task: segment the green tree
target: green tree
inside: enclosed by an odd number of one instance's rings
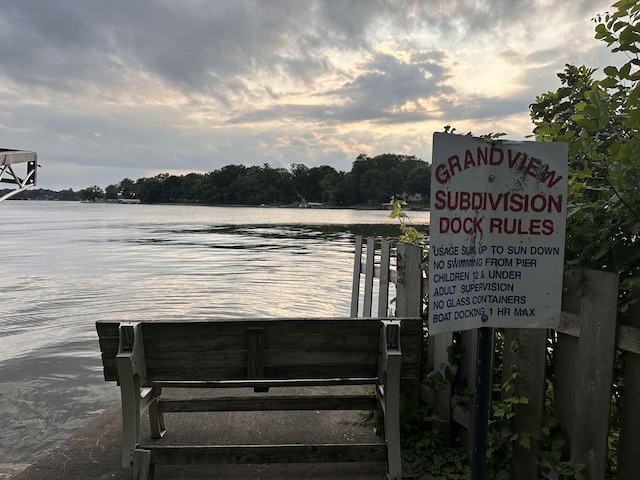
[[[200,197],[200,193],[202,186],[204,176],[200,174],[195,173],[191,173],[184,176],[182,182],[182,197],[185,202],[193,203],[197,203],[205,201]]]
[[[105,190],[105,198],[108,200],[117,200],[118,196],[118,186],[114,184],[107,186]]]
[[[420,194],[427,202],[430,195],[430,185],[431,169],[430,165],[424,162],[420,162],[423,163],[414,167],[409,171],[405,179],[402,187],[402,191],[411,194]]]
[[[169,175],[162,183],[163,190],[162,197],[162,201],[166,202],[170,202],[182,203],[186,201],[186,196],[183,191],[183,177],[181,176]]]
[[[321,203],[332,205],[345,205],[345,174],[342,172],[338,172],[334,169],[330,167],[326,167],[322,180],[320,180],[320,186],[322,190],[321,199]]]
[[[387,176],[382,170],[375,168],[365,171],[360,179],[359,190],[362,199],[368,202],[374,202],[378,203],[387,201],[392,196],[394,192],[389,184]]]
[[[149,203],[158,203],[162,201],[163,197],[163,182],[166,176],[162,174],[152,178],[142,178],[137,180],[136,185],[136,189],[138,193],[138,197],[142,202]]]
[[[568,215],[566,256],[570,264],[614,271],[620,274],[623,300],[628,291],[640,287],[640,152],[640,90],[639,86],[640,46],[640,4],[630,0],[622,0],[613,5],[615,12],[596,16],[596,37],[606,42],[614,52],[624,52],[627,60],[622,66],[609,66],[604,69],[604,78],[598,81],[593,78],[595,70],[584,66],[567,65],[565,71],[558,75],[562,85],[556,92],[548,92],[536,98],[536,102],[530,106],[536,140],[542,141],[563,141],[569,144],[569,168]],[[628,306],[622,301],[622,312]]]
[[[372,158],[361,153],[353,163],[350,178],[355,191],[356,203],[388,202],[392,195],[399,197],[420,193],[417,184],[407,182],[412,172],[417,168],[429,168],[427,163],[412,156],[392,154],[385,153]],[[426,180],[425,187],[420,187],[419,189],[428,188],[430,181]],[[405,187],[412,187],[407,191]]]
[[[69,189],[60,191],[56,194],[57,199],[64,201],[76,201],[78,198],[78,194],[74,192],[70,187]]]
[[[292,182],[296,194],[300,200],[305,200],[308,202],[318,202],[334,204],[337,197],[337,190],[339,186],[341,176],[333,167],[325,165],[318,167],[310,168],[303,164],[293,164],[291,168]]]
[[[296,201],[319,202],[330,205],[350,206],[357,203],[388,202],[392,194],[398,198],[417,193],[428,194],[430,168],[427,163],[412,156],[383,154],[373,158],[361,155],[355,160],[351,173],[340,172],[327,165],[311,168],[302,164],[293,164],[290,170],[282,168],[273,168],[268,164],[256,166],[229,165],[204,175],[196,173],[179,176],[163,173],[151,178],[141,178],[135,181],[125,178],[115,188],[122,198],[137,198],[146,203],[156,203],[160,202],[255,205],[265,204],[276,205],[290,205]],[[111,184],[108,188],[110,198],[115,198]]]
[[[119,189],[118,193],[125,199],[136,198],[137,194],[136,193],[136,186],[134,181],[128,178],[124,178],[119,184]]]
[[[231,186],[235,181],[246,173],[247,167],[240,165],[228,165],[219,170],[213,171],[203,177],[201,188],[201,197],[205,203],[216,204],[235,204],[240,202]]]
[[[101,188],[96,185],[85,188],[79,192],[81,200],[95,202],[96,200],[104,198],[104,192]]]

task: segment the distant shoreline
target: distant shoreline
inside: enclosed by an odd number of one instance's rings
[[[264,208],[281,208],[304,209],[342,209],[365,210],[392,210],[388,208],[382,208],[381,204],[361,204],[349,206],[323,205],[304,206],[290,205],[273,205],[233,204],[198,203],[184,202],[169,202],[147,203],[141,202],[134,205],[162,205],[169,206],[173,205],[188,206],[230,207],[231,208],[245,207]],[[403,210],[408,211],[430,211],[428,205],[420,203],[404,205]],[[96,201],[78,201],[81,203],[99,203],[122,204],[128,204],[125,202],[98,200]],[[38,200],[29,200],[32,201],[40,201]]]

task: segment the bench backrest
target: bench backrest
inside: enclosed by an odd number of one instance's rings
[[[330,319],[324,318],[299,319],[295,318],[270,319],[224,319],[189,321],[139,321],[148,382],[270,379],[377,378],[381,336],[381,319],[361,318]],[[415,382],[418,378],[420,348],[422,336],[422,323],[420,319],[401,319],[400,347],[403,355],[402,377]],[[120,347],[119,321],[98,321],[96,325],[99,336],[106,381],[117,381],[116,357]]]

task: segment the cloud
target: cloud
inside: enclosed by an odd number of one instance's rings
[[[0,3],[0,135],[5,147],[38,150],[44,167],[39,183],[58,188],[113,182],[145,172],[176,170],[209,171],[231,163],[285,165],[302,161],[311,166],[327,164],[346,171],[359,153],[399,152],[429,159],[430,133],[453,121],[475,131],[504,122],[515,137],[527,134],[528,106],[540,93],[557,88],[556,74],[567,63],[587,63],[599,67],[610,58],[605,47],[593,39],[592,16],[607,9],[608,2],[592,0],[556,4],[548,0],[456,0],[433,2],[414,0],[181,0],[82,0],[6,0]],[[68,172],[60,178],[48,173],[57,170]]]

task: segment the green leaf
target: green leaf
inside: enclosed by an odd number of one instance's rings
[[[591,119],[595,120],[599,119],[600,115],[600,110],[596,107],[592,105],[585,105],[584,110],[583,108],[585,116]]]
[[[600,86],[607,89],[615,88],[617,85],[617,81],[615,77],[613,76],[609,76],[599,82]]]
[[[578,114],[574,114],[571,118],[577,125],[585,129],[593,131],[597,130],[597,123],[594,121],[585,117],[584,115]]]
[[[608,66],[603,69],[605,74],[611,77],[617,77],[618,75],[618,70],[616,67],[612,66]]]

